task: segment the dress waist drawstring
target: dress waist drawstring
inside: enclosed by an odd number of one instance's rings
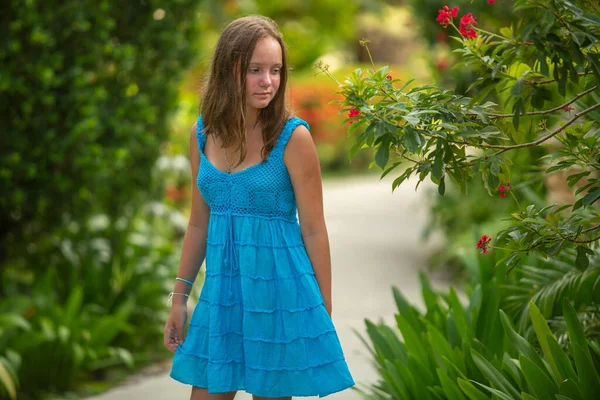
[[[230,300],[233,298],[232,283],[234,271],[236,270],[236,259],[234,251],[233,225],[233,221],[232,217],[231,210],[227,210],[225,217],[227,218],[225,222],[226,226],[225,253],[224,266],[229,275],[228,290],[228,297]]]

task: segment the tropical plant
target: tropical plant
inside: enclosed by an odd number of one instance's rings
[[[453,289],[443,296],[433,291],[422,274],[423,295],[426,307],[424,312],[409,304],[395,286],[393,291],[398,309],[396,316],[397,327],[402,336],[402,341],[392,328],[382,323],[376,324],[366,319],[367,334],[372,344],[368,344],[361,335],[357,333],[372,355],[374,365],[381,377],[378,383],[355,389],[366,399],[421,399],[482,400],[491,398],[504,400],[535,399],[544,400],[548,399],[577,400],[592,399],[600,390],[600,347],[597,342],[588,341],[575,310],[566,299],[562,305],[567,327],[568,342],[561,345],[556,339],[538,308],[531,302],[529,313],[539,347],[535,347],[513,329],[510,319],[502,310],[498,311],[501,290],[482,292],[485,286],[478,285],[472,293],[467,306],[463,307]]]

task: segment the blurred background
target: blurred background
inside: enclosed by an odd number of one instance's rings
[[[354,142],[347,135],[346,115],[339,112],[336,82],[313,68],[314,62],[323,61],[340,81],[354,69],[371,67],[368,54],[358,41],[366,37],[376,66],[388,65],[394,80],[416,78],[416,84],[434,83],[463,93],[474,78],[467,68],[454,69],[456,44],[434,19],[445,2],[434,0],[294,0],[275,2],[268,0],[144,0],[119,3],[107,0],[5,0],[0,7],[0,227],[0,398],[12,396],[10,387],[18,387],[19,399],[33,399],[51,396],[78,396],[100,392],[141,368],[171,357],[162,346],[162,332],[168,309],[164,306],[177,268],[190,205],[189,131],[198,114],[200,90],[218,34],[234,17],[257,13],[277,20],[289,49],[290,77],[289,102],[296,114],[310,124],[325,179],[381,171],[370,167],[374,156],[366,149],[349,161],[348,152]],[[458,285],[479,270],[474,243],[480,232],[497,232],[505,222],[500,219],[516,207],[510,202],[499,203],[475,185],[467,199],[450,190],[444,198],[431,195],[431,219],[428,231],[415,234],[443,231],[446,241],[430,258],[431,269],[441,269]],[[495,29],[508,23],[510,2],[504,1],[490,8],[486,1],[459,0],[451,5],[465,6],[484,21],[478,26]],[[520,192],[532,202],[543,202],[549,191],[540,178]],[[518,169],[536,154],[521,152],[512,176],[526,182],[529,171]]]

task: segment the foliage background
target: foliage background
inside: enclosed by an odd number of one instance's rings
[[[384,5],[381,1],[349,1],[297,2],[177,0],[165,3],[154,0],[119,4],[107,0],[25,1],[10,0],[0,5],[0,194],[0,398],[41,399],[50,393],[88,395],[123,377],[122,372],[169,356],[162,346],[162,330],[167,310],[164,303],[177,267],[190,199],[189,129],[197,115],[201,85],[218,32],[234,17],[258,12],[277,19],[288,43],[293,70],[289,98],[292,108],[310,123],[326,173],[345,173],[349,168],[346,134],[338,108],[330,103],[335,85],[312,71],[312,63],[324,56],[349,70],[358,60],[356,42],[359,15],[380,15]],[[357,170],[366,168],[370,163],[367,151],[350,165]]]

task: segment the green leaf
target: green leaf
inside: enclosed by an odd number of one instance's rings
[[[401,376],[397,370],[395,366],[391,361],[386,359],[385,362],[385,369],[388,373],[388,379],[386,379],[391,386],[395,387],[396,391],[400,398],[406,398],[406,399],[410,398],[407,388]]]
[[[533,361],[521,354],[519,358],[522,371],[529,385],[539,400],[553,400],[555,395],[558,394],[558,388],[542,369],[539,368]]]
[[[437,368],[436,371],[441,384],[445,395],[448,400],[466,400],[457,384],[452,380],[448,376],[441,368]]]
[[[499,163],[499,158],[495,156],[494,156],[489,159],[490,164],[490,172],[495,176],[497,176],[500,172],[501,171]]]
[[[573,379],[567,379],[561,383],[559,390],[560,394],[561,395],[568,399],[575,400],[583,400],[581,393],[579,388]]]
[[[434,183],[438,183],[441,178],[443,174],[443,150],[440,145],[441,141],[442,140],[438,140],[438,145],[435,151],[434,160],[431,173]]]
[[[455,323],[458,330],[463,340],[469,340],[470,338],[469,334],[468,327],[467,317],[465,311],[456,294],[452,286],[449,291],[448,300],[450,304],[450,307],[453,312]]]
[[[443,366],[443,363],[441,361],[443,357],[445,357],[454,364],[456,364],[456,360],[455,355],[450,345],[447,340],[432,324],[428,324],[427,331],[428,341],[436,357],[439,366]]]
[[[428,311],[430,311],[438,305],[438,297],[434,291],[426,275],[423,271],[419,271],[419,278],[421,285],[423,298]]]
[[[406,299],[401,292],[396,286],[393,286],[392,289],[396,305],[398,309],[400,315],[402,315],[405,319],[414,329],[421,330],[422,325],[419,320],[418,315],[414,308]]]
[[[442,196],[444,196],[445,192],[445,176],[442,176],[440,180],[440,182],[438,186],[438,193]]]
[[[527,393],[523,392],[522,393],[522,400],[537,400],[536,398]]]
[[[413,374],[417,388],[422,392],[421,388],[427,387],[432,385],[436,383],[435,381],[437,380],[432,373],[432,369],[427,360],[420,360],[416,359],[414,355],[409,354],[408,367]]]
[[[417,153],[421,146],[425,145],[425,140],[421,134],[415,129],[407,125],[404,129],[405,134],[403,140],[404,145],[407,150],[412,153]]]
[[[600,188],[597,188],[597,189],[593,191],[586,194],[583,198],[583,206],[586,207],[592,204],[598,200],[600,199]]]
[[[11,399],[17,399],[16,389],[17,391],[16,383],[9,371],[7,367],[4,363],[2,358],[0,358],[0,388],[4,387],[8,394]]]
[[[516,400],[521,399],[519,393],[509,381],[489,362],[484,357],[471,348],[471,354],[474,361],[483,373],[494,386],[500,389],[501,393],[506,393],[504,398]],[[491,391],[494,390],[490,388],[480,384],[483,387]],[[477,382],[473,382],[478,384]]]
[[[566,298],[563,301],[563,313],[565,321],[567,325],[568,331],[576,367],[580,380],[580,386],[584,399],[593,398],[594,394],[600,393],[600,379],[596,373],[587,344],[587,340],[581,323],[574,308]]]
[[[31,327],[30,323],[24,318],[20,315],[16,314],[5,314],[0,316],[0,332],[5,329],[14,328],[20,328],[24,330],[29,330]]]
[[[575,265],[580,271],[584,271],[589,267],[589,263],[588,254],[590,251],[594,255],[594,252],[590,250],[585,246],[576,246],[577,254],[575,262]]]
[[[409,123],[416,127],[420,122],[420,119],[416,117],[407,115],[404,115],[401,117]]]
[[[511,358],[509,354],[505,352],[503,356],[501,372],[506,372],[505,377],[507,373],[511,379],[515,382],[522,382],[522,375],[521,370],[518,365],[517,367],[518,361]]]
[[[500,309],[500,317],[504,330],[511,342],[519,352],[519,353],[523,355],[534,362],[541,370],[546,371],[543,361],[537,352],[530,343],[516,332],[513,328],[509,319],[505,313]]]
[[[457,382],[459,386],[469,399],[470,400],[489,400],[489,397],[479,390],[470,382],[461,378],[457,378]]]
[[[362,127],[362,124],[357,122],[351,124],[348,129],[348,136],[350,136],[355,133],[358,129]]]
[[[72,290],[67,301],[64,318],[61,322],[69,327],[80,312],[83,301],[83,288],[80,286],[75,286]]]
[[[419,335],[407,321],[404,317],[400,315],[396,315],[396,319],[398,327],[401,333],[404,340],[405,345],[408,350],[409,354],[413,354],[416,360],[422,360],[427,363],[428,357],[428,353]]]
[[[478,382],[471,380],[472,382],[481,387],[485,389],[502,400],[519,400],[520,396],[516,398],[511,396],[500,390],[495,389],[486,385],[484,385]]]
[[[389,159],[389,147],[388,142],[384,140],[381,144],[375,156],[375,160],[377,164],[380,168],[384,169]]]
[[[580,180],[584,177],[589,175],[592,172],[590,171],[586,171],[580,173],[569,175],[567,178],[568,186],[571,187],[575,185]]]
[[[561,377],[573,380],[578,381],[577,376],[568,355],[557,341],[553,334],[548,334],[546,338],[552,357],[559,371]]]
[[[516,97],[520,97],[523,95],[524,87],[524,82],[523,78],[518,78],[515,83],[512,87],[510,92],[512,96]]]
[[[416,398],[420,389],[416,385],[416,383],[411,370],[409,370],[407,366],[399,360],[396,360],[394,363],[398,372],[399,373],[404,384],[409,394],[408,398]]]
[[[585,399],[591,399],[595,396],[600,393],[600,380],[599,376],[596,372],[595,367],[586,345],[585,349],[577,343],[571,343],[571,345],[579,377],[581,392]]]
[[[519,99],[515,104],[513,108],[513,125],[516,130],[518,130],[520,121],[520,114],[522,113],[523,109],[523,99]]]
[[[547,336],[552,334],[552,333],[545,319],[534,302],[530,300],[529,307],[529,311],[534,329],[539,342],[544,354],[550,365],[554,375],[557,384],[567,378],[561,374],[556,364],[549,346]]]

